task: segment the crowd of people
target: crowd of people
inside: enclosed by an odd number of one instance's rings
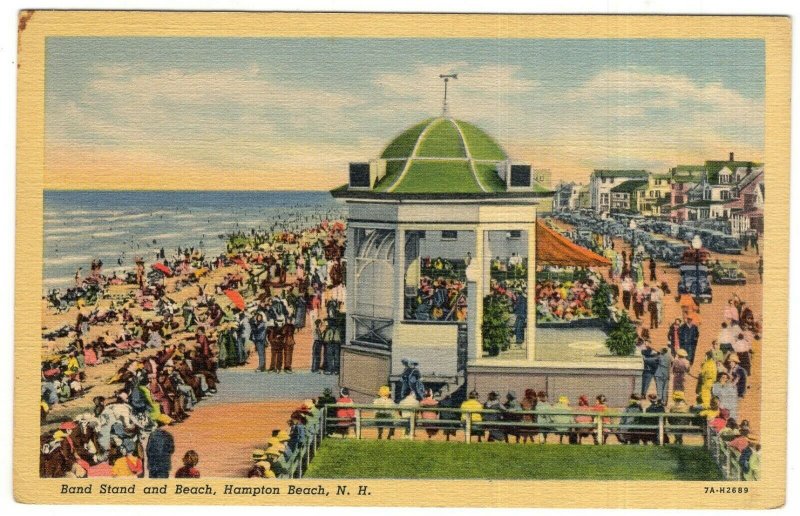
[[[431,440],[441,432],[446,440],[466,431],[467,419],[470,424],[470,436],[479,442],[532,443],[546,444],[551,435],[560,444],[582,444],[587,437],[595,444],[606,444],[611,435],[621,444],[660,444],[658,419],[652,415],[665,414],[663,444],[683,444],[686,427],[697,427],[691,434],[704,435],[706,425],[718,433],[719,419],[724,419],[728,437],[748,436],[750,422],[743,420],[739,423],[729,409],[720,408],[719,398],[714,396],[708,407],[688,404],[683,391],[674,391],[669,405],[653,393],[643,397],[633,393],[626,407],[619,409],[610,408],[602,393],[591,400],[585,395],[578,396],[577,404],[572,405],[569,397],[562,395],[551,400],[546,392],[526,389],[521,399],[511,390],[504,397],[492,390],[482,402],[478,392],[472,390],[464,401],[458,401],[458,396],[425,389],[421,397],[414,389],[403,392],[396,401],[389,386],[382,386],[367,410],[361,412],[361,428],[376,427],[377,439],[391,439],[401,433],[404,438],[411,438],[413,432],[422,431]],[[350,436],[355,425],[356,413],[349,391],[343,388],[330,417],[334,418],[328,427],[330,432],[343,437]],[[598,419],[602,419],[602,432],[598,435]],[[670,419],[667,414],[682,415]],[[681,428],[671,429],[670,425]]]
[[[406,319],[426,321],[466,321],[467,315],[467,298],[465,269],[467,265],[466,260],[455,260],[442,258],[421,257],[419,265],[420,269],[419,280],[415,295],[406,301]]]
[[[119,386],[112,397],[94,396],[92,410],[82,413],[72,420],[62,422],[56,431],[42,435],[41,475],[47,477],[144,476],[143,464],[146,459],[149,477],[163,478],[163,457],[172,453],[171,436],[160,428],[185,420],[200,400],[215,393],[217,384],[216,363],[212,345],[201,326],[195,336],[196,346],[188,350],[185,343],[168,342],[153,355],[128,359],[107,382]]]
[[[536,287],[537,317],[537,322],[566,322],[594,317],[592,303],[599,284],[599,278],[592,273],[588,273],[589,278],[583,279],[576,279],[572,281],[537,281]]]
[[[144,471],[154,460],[150,450],[159,447],[159,431],[187,419],[198,402],[215,393],[219,381],[216,368],[244,364],[253,346],[259,358],[258,371],[267,371],[265,350],[271,347],[270,372],[292,372],[293,334],[310,320],[315,327],[321,327],[327,353],[323,365],[332,374],[338,372],[338,349],[342,333],[344,224],[324,221],[315,226],[294,232],[283,229],[270,234],[253,231],[243,240],[242,235],[232,235],[228,253],[208,261],[196,250],[179,250],[174,261],[165,258],[153,264],[151,274],[145,274],[144,261],[137,258],[131,289],[122,294],[101,296],[109,306],[104,310],[78,302],[77,321],[45,341],[68,338],[68,346],[43,356],[41,410],[42,426],[59,426],[42,434],[41,476],[157,476],[160,471]],[[116,369],[106,384],[117,386],[111,396],[93,396],[91,409],[74,418],[51,417],[54,406],[81,397],[95,386],[86,384],[86,369],[112,362]],[[90,278],[75,278],[82,283],[89,279],[103,292],[119,278],[103,276],[101,263],[93,262]],[[187,288],[198,290],[180,306],[170,296]],[[200,280],[222,266],[230,270],[213,282]],[[186,474],[195,474],[196,456],[186,458]]]
[[[333,402],[331,391],[328,388],[318,400],[309,399],[304,400],[299,407],[292,411],[287,422],[287,429],[274,428],[263,446],[252,451],[251,459],[253,463],[246,475],[249,478],[284,478],[289,477],[296,473],[295,468],[304,466],[303,453],[313,453],[314,449],[310,445],[317,437],[320,430],[320,408],[323,404]]]
[[[683,311],[683,317],[674,320],[667,330],[666,345],[657,348],[653,343],[651,332],[647,327],[640,329],[637,338],[637,348],[643,357],[644,363],[641,392],[644,396],[654,382],[659,400],[666,401],[670,377],[673,391],[685,391],[687,375],[696,379],[696,391],[699,403],[708,410],[714,396],[718,399],[721,407],[730,410],[734,415],[738,413],[738,401],[746,396],[748,388],[748,378],[752,371],[751,361],[754,340],[760,339],[759,327],[750,308],[735,295],[725,306],[720,330],[711,343],[711,348],[704,354],[698,376],[694,377],[689,373],[695,361],[700,334],[696,306],[688,302]],[[746,319],[741,318],[744,312]]]
[[[744,419],[739,422],[732,416],[727,409],[720,409],[718,414],[709,422],[711,446],[724,446],[726,450],[738,463],[744,480],[758,480],[760,476],[761,446],[759,438],[751,433],[749,420]]]

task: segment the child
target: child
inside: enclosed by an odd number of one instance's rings
[[[176,471],[175,478],[200,478],[200,472],[195,467],[199,461],[199,455],[193,450],[188,450],[183,457],[183,462],[184,466]]]

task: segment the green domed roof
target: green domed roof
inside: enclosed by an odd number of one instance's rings
[[[412,156],[419,140],[420,144],[417,155],[421,157],[460,158],[466,158],[466,148],[469,148],[472,159],[500,161],[507,159],[507,155],[494,139],[482,130],[474,125],[464,121],[445,118],[425,119],[404,131],[388,144],[381,155],[382,159],[408,158]]]
[[[375,186],[374,191],[405,193],[496,192],[505,190],[505,184],[495,171],[497,163],[508,159],[507,155],[494,139],[477,127],[466,122],[449,118],[436,118],[422,121],[406,130],[389,143],[380,156],[387,161],[386,174]]]
[[[351,163],[351,182],[331,192],[335,197],[380,198],[451,198],[455,195],[471,198],[489,198],[501,193],[504,198],[525,197],[545,197],[554,194],[533,180],[530,164],[513,164],[507,154],[493,138],[473,124],[444,116],[424,120],[400,133],[386,146],[378,159],[365,163]]]

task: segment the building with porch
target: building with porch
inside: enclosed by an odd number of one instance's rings
[[[610,189],[610,212],[638,212],[639,199],[645,195],[648,183],[647,180],[628,180]]]
[[[705,173],[705,166],[701,165],[679,165],[670,169],[670,218],[673,223],[682,223],[688,220],[688,211],[686,204],[689,200],[689,192],[698,184]]]
[[[522,392],[529,387],[555,395],[606,394],[612,402],[623,404],[640,380],[642,358],[610,356],[604,346],[605,334],[600,328],[537,328],[536,301],[528,299],[528,286],[536,285],[537,267],[546,264],[607,267],[608,261],[576,245],[536,219],[543,201],[555,194],[536,182],[530,162],[511,158],[491,136],[472,124],[446,116],[446,109],[442,117],[427,119],[399,134],[376,159],[349,164],[349,182],[330,193],[347,204],[347,258],[346,334],[341,350],[340,384],[349,388],[357,400],[372,399],[381,385],[399,383],[404,358],[418,360],[423,382],[446,393],[478,389],[484,397],[489,390]],[[514,326],[500,343],[487,337],[497,319]],[[495,301],[498,295],[505,296],[501,308]]]
[[[611,210],[611,190],[615,187],[632,180],[640,180],[647,181],[648,177],[648,172],[644,170],[617,170],[595,169],[591,175],[589,185],[591,204],[592,209],[598,213],[607,212]]]
[[[671,179],[670,174],[664,174],[652,173],[648,175],[646,192],[641,196],[639,196],[637,210],[640,214],[647,217],[660,218],[663,216],[669,217],[670,211]]]

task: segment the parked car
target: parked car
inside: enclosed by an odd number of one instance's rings
[[[696,250],[688,246],[687,246],[683,253],[682,259],[682,263],[686,265],[693,265],[698,262],[701,264],[707,264],[710,259],[710,253],[707,249],[703,248]]]
[[[664,252],[665,257],[664,260],[672,267],[678,267],[684,263],[684,255],[690,248],[687,244],[676,242],[667,242]]]
[[[703,265],[682,265],[679,270],[680,272],[680,278],[677,289],[679,295],[684,294],[692,295],[697,303],[710,303],[712,300],[712,289],[708,279],[709,271],[707,266]]]
[[[713,264],[711,269],[712,283],[717,284],[740,285],[746,284],[746,275],[740,268],[738,262],[720,262],[718,261]]]

